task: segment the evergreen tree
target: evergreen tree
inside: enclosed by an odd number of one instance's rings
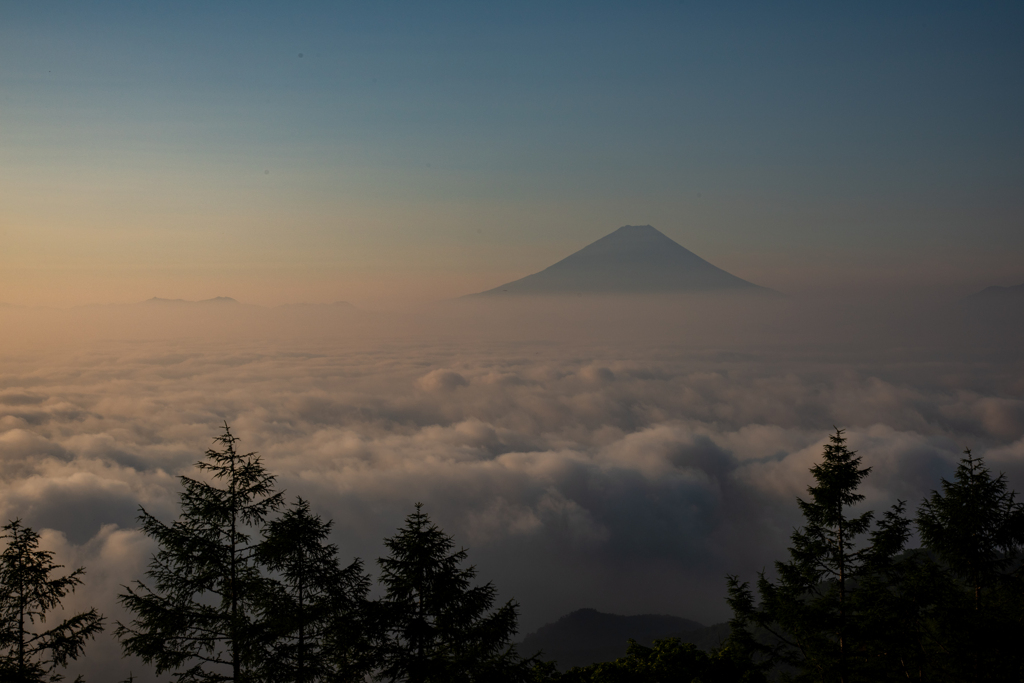
[[[847,682],[861,677],[867,656],[865,607],[853,598],[859,583],[901,552],[906,536],[902,535],[902,508],[897,506],[872,540],[879,545],[858,549],[856,540],[871,528],[872,512],[852,515],[849,509],[864,498],[856,490],[871,468],[861,468],[861,458],[847,448],[843,431],[837,429],[824,449],[822,462],[811,468],[816,484],[808,488],[809,500],[797,499],[806,523],[791,535],[790,562],[776,562],[778,581],[772,583],[762,571],[757,583],[761,604],[756,608],[750,587],[730,576],[730,603],[735,613],[733,636],[736,642],[758,649],[772,660],[799,672],[799,680]]]
[[[274,477],[267,473],[256,453],[239,454],[236,449],[237,440],[225,422],[224,433],[215,439],[223,450],[209,449],[196,467],[211,480],[207,482],[180,476],[183,490],[180,495],[181,517],[168,526],[141,508],[142,530],[159,545],[147,572],[151,585],[138,581],[119,600],[134,617],[130,624],[119,624],[117,632],[125,652],[156,666],[157,673],[173,670],[181,683],[224,681],[247,683],[256,680],[256,673],[264,657],[258,620],[259,606],[268,589],[256,556],[257,545],[249,533],[262,525],[269,514],[280,507],[282,494],[274,492]]]
[[[415,511],[407,517],[405,526],[394,536],[384,541],[391,555],[378,560],[381,570],[380,582],[386,587],[386,594],[381,602],[381,614],[384,631],[378,679],[393,682],[421,683],[526,681],[530,679],[532,661],[520,658],[510,642],[517,629],[517,604],[512,600],[489,614],[497,592],[493,585],[471,586],[476,573],[475,567],[461,568],[467,556],[465,549],[454,551],[453,539],[431,521],[418,502]]]
[[[82,653],[85,643],[103,630],[103,617],[94,609],[74,615],[47,629],[42,629],[50,612],[60,607],[63,599],[80,585],[85,570],[81,567],[62,577],[50,576],[63,565],[53,564],[53,553],[38,549],[39,535],[16,519],[2,527],[7,545],[0,557],[0,680],[12,683],[26,683],[40,681],[61,681],[63,677],[59,671]]]
[[[371,664],[369,660],[370,630],[366,600],[370,581],[359,558],[343,569],[339,564],[337,546],[326,543],[332,524],[311,513],[309,503],[299,497],[293,507],[264,527],[264,540],[258,551],[259,560],[279,579],[268,593],[265,605],[268,647],[262,672],[262,679],[276,682],[317,683],[329,681],[362,681]]]
[[[993,477],[980,458],[974,457],[968,448],[959,464],[953,481],[942,480],[942,492],[934,492],[919,508],[917,523],[923,545],[936,557],[932,587],[934,645],[932,649],[937,671],[950,680],[991,681],[1019,681],[1024,664],[1021,643],[1024,639],[1024,585],[1021,580],[1022,551],[1024,547],[1024,509],[1007,486],[1004,474]]]
[[[905,515],[905,501],[898,501],[878,522],[865,549],[863,566],[857,577],[857,589],[852,593],[851,603],[858,620],[858,656],[860,678],[873,681],[921,679],[929,662],[925,652],[931,580],[927,564],[922,562],[919,551],[903,551],[911,533],[911,522]]]

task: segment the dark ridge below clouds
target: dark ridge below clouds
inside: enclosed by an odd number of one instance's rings
[[[574,666],[584,666],[597,662],[610,661],[626,655],[627,641],[632,639],[649,648],[655,639],[671,637],[682,637],[689,642],[713,640],[713,635],[721,632],[721,628],[706,629],[700,624],[691,620],[667,615],[653,614],[626,616],[602,613],[594,609],[586,608],[570,613],[526,636],[519,646],[520,652],[531,654],[542,651],[542,659],[556,661],[560,670],[564,671]]]

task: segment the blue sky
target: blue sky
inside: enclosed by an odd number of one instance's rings
[[[1024,7],[1017,3],[863,3],[841,7],[819,3],[339,3],[25,3],[0,3],[0,172],[1,299],[23,304],[227,295],[262,303],[304,300],[407,301],[477,291],[538,269],[624,224],[651,224],[706,258],[750,280],[792,291],[819,287],[831,275],[965,292],[979,285],[1024,281],[1018,261],[1024,247]]]

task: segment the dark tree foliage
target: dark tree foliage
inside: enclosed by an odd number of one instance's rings
[[[275,575],[266,596],[264,622],[266,629],[263,639],[267,644],[260,677],[265,681],[306,683],[361,681],[372,666],[370,657],[371,627],[366,599],[371,581],[363,570],[362,561],[357,559],[345,568],[340,567],[337,546],[327,543],[332,524],[311,513],[309,503],[301,498],[280,517],[264,526],[264,540],[257,553],[260,562]]]
[[[857,589],[851,595],[852,614],[857,618],[854,679],[875,681],[921,679],[927,659],[922,648],[925,635],[925,620],[928,609],[929,572],[920,560],[920,553],[903,551],[911,534],[911,522],[905,515],[905,501],[898,501],[878,522],[864,551],[864,563],[856,579]]]
[[[972,681],[1019,681],[1024,673],[1024,585],[1021,574],[1022,551],[1024,547],[1024,509],[1007,486],[1004,474],[994,478],[982,461],[967,450],[956,471],[953,481],[942,480],[942,492],[934,492],[919,508],[917,522],[922,542],[936,560],[932,565],[931,584],[933,609],[929,620],[933,668],[938,679]]]
[[[797,499],[806,522],[804,527],[793,531],[789,562],[776,562],[778,581],[772,583],[762,571],[757,584],[761,602],[757,607],[748,585],[729,577],[730,605],[734,608],[733,639],[760,650],[770,661],[779,663],[797,680],[846,682],[870,678],[866,672],[873,667],[866,644],[872,635],[872,616],[880,616],[858,596],[861,586],[890,572],[897,555],[902,551],[908,534],[902,503],[893,508],[876,529],[866,547],[859,548],[857,539],[870,530],[873,513],[851,514],[850,508],[864,499],[856,490],[871,468],[860,468],[861,458],[847,448],[843,432],[837,429],[824,449],[822,462],[811,468],[816,483],[808,489],[810,500]]]
[[[380,581],[387,590],[379,608],[384,631],[377,679],[394,682],[422,683],[526,681],[530,679],[532,661],[520,658],[510,641],[517,629],[517,605],[513,600],[490,613],[496,594],[494,585],[472,586],[476,568],[461,568],[467,556],[465,549],[454,551],[453,538],[434,525],[418,503],[398,533],[384,541],[390,556],[377,560],[381,570]]]
[[[64,576],[50,576],[63,565],[53,564],[53,552],[38,550],[39,535],[16,519],[3,526],[3,538],[8,543],[0,557],[0,681],[15,683],[64,680],[59,670],[81,655],[86,642],[102,631],[104,618],[94,609],[74,615],[47,629],[43,628],[49,613],[61,607],[62,600],[82,584],[83,567],[78,568]]]
[[[600,663],[584,667],[575,667],[562,674],[549,669],[540,673],[535,680],[554,681],[561,683],[660,683],[697,681],[701,683],[760,683],[766,680],[763,673],[744,655],[739,655],[734,646],[727,645],[721,649],[707,653],[690,643],[685,643],[674,637],[655,641],[652,647],[646,647],[631,639],[625,657],[609,662]]]
[[[274,477],[267,473],[256,453],[238,454],[236,440],[225,423],[224,433],[215,439],[223,450],[210,449],[196,466],[210,481],[180,477],[183,489],[180,495],[181,517],[168,526],[142,509],[140,519],[144,532],[160,546],[146,571],[151,583],[138,582],[119,597],[123,606],[135,616],[129,624],[119,624],[117,632],[125,652],[156,666],[158,674],[170,670],[183,683],[218,681],[253,682],[265,656],[259,634],[263,627],[258,618],[267,587],[256,557],[257,545],[249,533],[263,524],[269,514],[280,507],[282,494],[274,492]]]

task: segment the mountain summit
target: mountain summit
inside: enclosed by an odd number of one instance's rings
[[[573,293],[618,294],[698,292],[727,290],[770,291],[739,278],[702,259],[650,225],[622,227],[547,268],[539,272],[481,293],[475,296],[567,294]]]

